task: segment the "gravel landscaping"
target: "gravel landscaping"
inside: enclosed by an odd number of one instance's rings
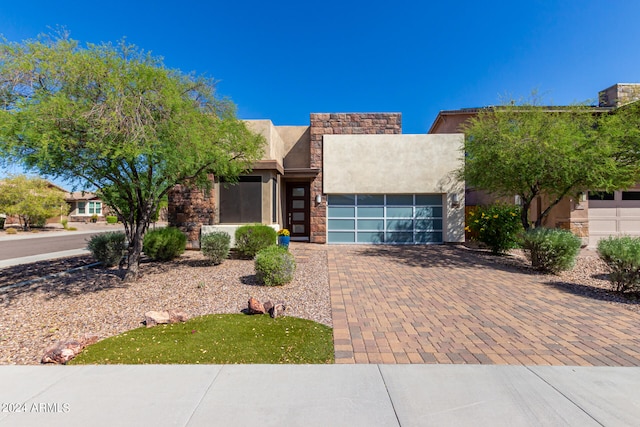
[[[258,286],[252,260],[229,259],[217,266],[210,266],[199,252],[189,251],[173,262],[163,263],[142,262],[141,267],[142,277],[135,283],[121,283],[122,272],[115,268],[110,269],[92,268],[14,288],[0,291],[0,364],[38,364],[46,347],[61,339],[77,339],[87,335],[96,335],[101,339],[141,326],[145,311],[175,309],[182,310],[193,316],[215,313],[237,313],[246,308],[248,299],[253,296],[259,300],[286,301],[286,315],[300,317],[331,326],[331,312],[325,246],[300,244],[291,246],[291,251],[296,256],[297,268],[293,283],[278,287]],[[42,264],[38,269],[34,265],[9,267],[0,270],[1,284],[6,285],[33,278],[38,270],[46,274],[54,273],[57,267],[60,271],[86,264],[88,257],[74,257]]]
[[[38,364],[46,347],[59,340],[94,335],[104,338],[141,326],[145,311],[175,309],[183,310],[192,316],[214,313],[238,313],[245,309],[249,298],[254,297],[260,300],[285,301],[287,305],[286,315],[309,319],[332,327],[326,251],[340,248],[306,244],[292,244],[291,249],[297,260],[297,269],[293,283],[279,287],[258,286],[252,260],[229,259],[218,266],[210,266],[199,252],[188,251],[176,261],[165,263],[142,262],[141,267],[142,277],[135,283],[122,283],[121,279],[123,272],[117,269],[89,268],[61,276],[10,289],[0,289],[0,364]],[[488,262],[507,265],[526,274],[540,275],[541,281],[577,295],[602,300],[640,313],[640,295],[622,295],[611,292],[607,276],[607,268],[594,251],[582,250],[574,270],[556,275],[543,275],[532,270],[521,251],[514,251],[508,256],[495,256],[480,250],[461,247],[455,250],[469,251]],[[0,286],[12,284],[92,263],[91,257],[81,256],[0,269]]]

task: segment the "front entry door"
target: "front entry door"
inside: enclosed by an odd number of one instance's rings
[[[287,227],[290,231],[291,235],[291,240],[308,241],[310,236],[310,184],[308,183],[287,183]]]

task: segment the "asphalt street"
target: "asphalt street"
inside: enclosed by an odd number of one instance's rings
[[[5,260],[64,251],[79,249],[85,249],[88,241],[90,237],[99,233],[84,234],[73,234],[70,232],[69,234],[50,236],[52,237],[46,237],[23,239],[0,239],[0,260]]]

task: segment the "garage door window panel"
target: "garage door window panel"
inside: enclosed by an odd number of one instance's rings
[[[442,242],[443,212],[442,203],[443,195],[328,195],[328,243],[376,243],[409,244],[417,243],[424,244]]]

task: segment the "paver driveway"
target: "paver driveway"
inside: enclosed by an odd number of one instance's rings
[[[328,258],[336,363],[457,363],[490,364],[640,366],[640,314],[606,302],[578,295],[548,283],[548,277],[525,272],[496,263],[465,248],[446,246],[366,246],[328,246]]]

